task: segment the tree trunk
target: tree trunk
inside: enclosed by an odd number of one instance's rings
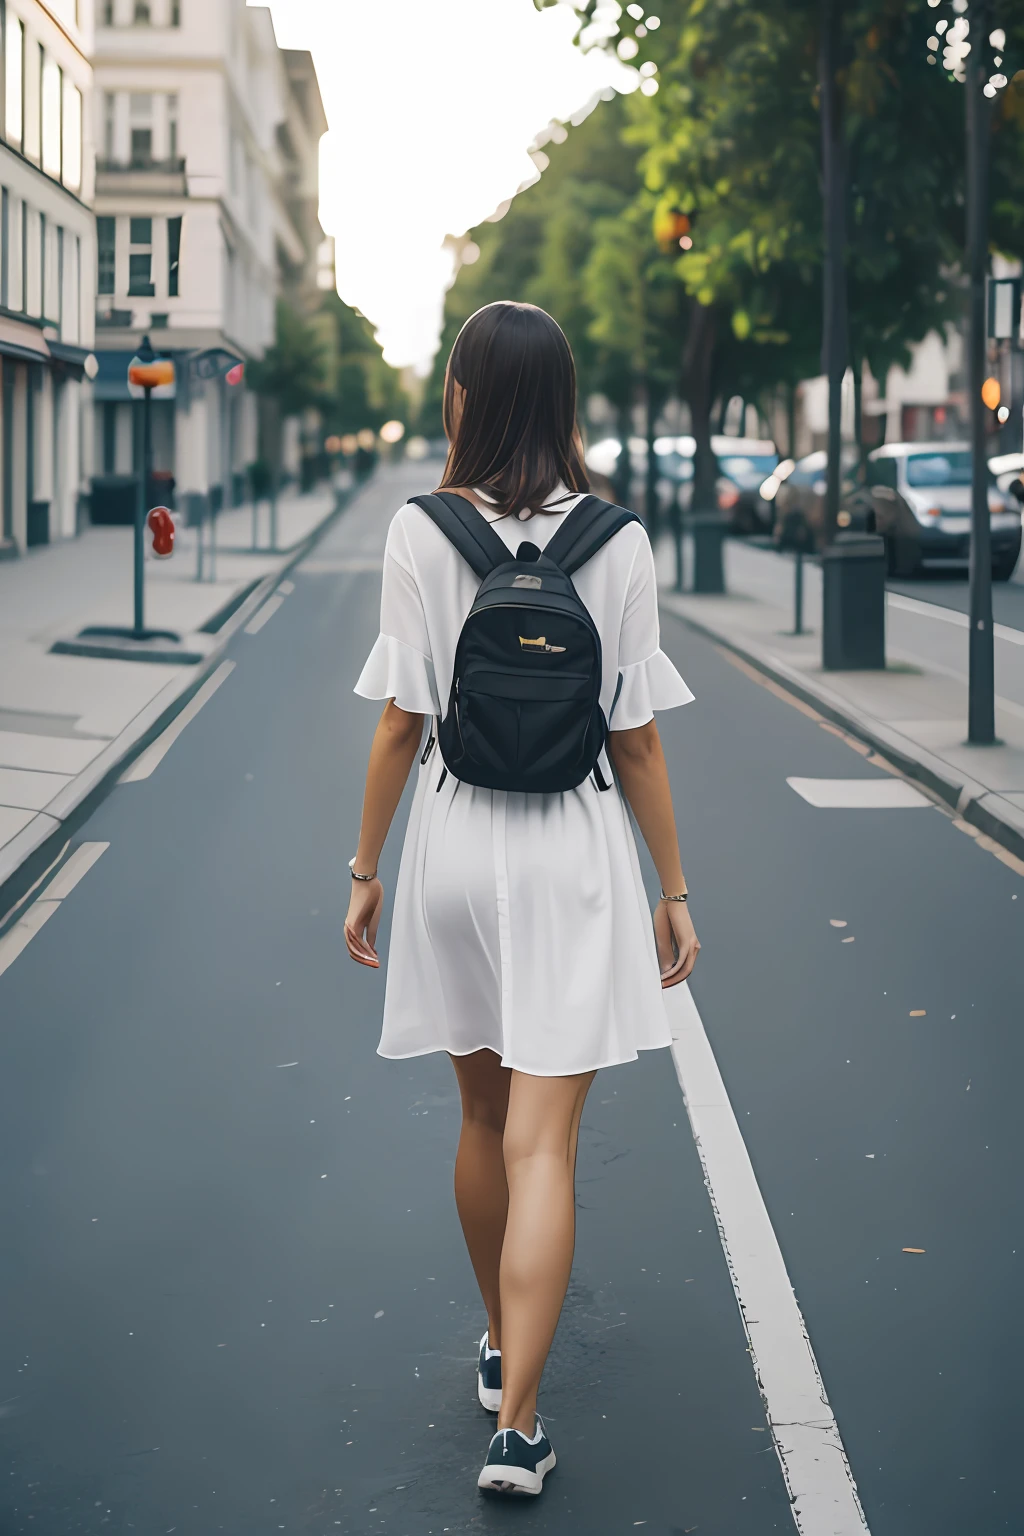
[[[612,478],[618,505],[628,506],[631,493],[632,470],[629,444],[633,429],[631,408],[629,404],[620,404],[618,411],[618,434],[621,448]]]
[[[659,473],[658,458],[654,449],[656,420],[664,404],[664,392],[653,387],[648,379],[645,383],[646,417],[646,439],[645,518],[648,533],[652,543],[656,542],[659,531]]]
[[[694,473],[691,512],[700,514],[717,511],[715,488],[717,477],[717,466],[711,443],[712,375],[716,338],[717,320],[714,308],[694,301],[691,311],[690,326],[684,351],[682,371],[685,396],[691,412],[692,432],[695,440]]]

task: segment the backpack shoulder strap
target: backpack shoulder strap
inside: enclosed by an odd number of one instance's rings
[[[554,561],[567,575],[571,575],[594,556],[620,529],[629,523],[642,521],[635,513],[588,494],[570,513],[543,550],[545,557]]]
[[[408,499],[426,513],[481,580],[499,566],[514,559],[513,554],[474,505],[465,498],[451,493],[441,492],[414,496]]]

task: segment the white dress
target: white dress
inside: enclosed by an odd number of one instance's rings
[[[493,791],[458,782],[451,774],[437,790],[443,765],[436,747],[419,770],[395,898],[380,1055],[401,1059],[443,1049],[457,1056],[490,1047],[506,1066],[534,1075],[569,1075],[636,1059],[637,1051],[671,1044],[651,923],[628,811],[617,783],[602,793],[591,778],[572,792],[544,794]],[[402,710],[438,717],[447,706],[457,640],[480,581],[421,508],[407,503],[391,522],[384,559],[380,634],[354,690],[368,699],[393,699]],[[659,710],[687,703],[693,696],[661,648],[652,546],[641,524],[632,522],[572,578],[600,633],[603,654],[602,707],[609,716],[620,672],[623,684],[610,724],[616,730],[642,726]],[[579,498],[573,497],[559,514],[491,520],[512,552],[526,539],[543,548]],[[602,758],[606,781],[614,777]]]

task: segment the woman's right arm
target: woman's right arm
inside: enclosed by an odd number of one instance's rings
[[[607,749],[624,794],[650,852],[664,892],[671,897],[686,890],[681,864],[676,826],[665,757],[654,719],[638,728],[609,732]],[[700,948],[686,903],[660,900],[655,913],[654,924],[663,988],[677,984],[690,975]]]

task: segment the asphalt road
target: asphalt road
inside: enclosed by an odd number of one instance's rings
[[[442,1056],[392,1064],[375,1057],[383,979],[346,962],[339,931],[374,709],[349,691],[376,631],[377,569],[389,512],[424,475],[386,471],[293,575],[294,589],[259,632],[235,639],[234,670],[148,779],[115,787],[75,837],[110,845],[0,981],[0,1536],[107,1532],[430,1536],[440,1532],[758,1536],[795,1530],[670,1053],[598,1075],[581,1138],[578,1262],[541,1400],[560,1460],[541,1501],[483,1503],[474,1484],[492,1425],[475,1403],[474,1354],[483,1323],[449,1192],[458,1119],[452,1068]],[[874,1536],[1024,1533],[1020,1431],[1022,1206],[1020,973],[1024,880],[936,810],[813,810],[786,778],[885,778],[884,771],[670,618],[663,641],[696,693],[696,703],[662,717],[702,952],[694,989],[790,1273]],[[381,866],[393,887],[397,836]]]

